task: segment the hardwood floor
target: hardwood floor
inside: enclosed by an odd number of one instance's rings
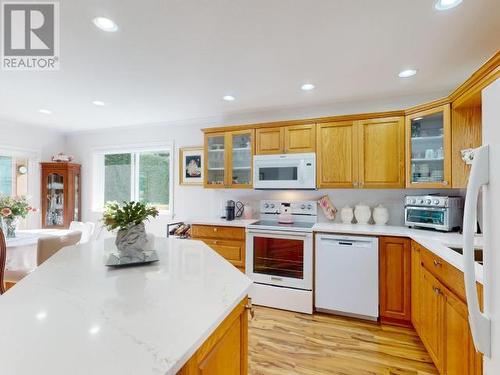
[[[249,375],[289,375],[293,374],[308,375],[358,375],[373,374],[396,375],[434,375],[438,373],[418,336],[413,329],[379,325],[372,323],[324,314],[307,315],[255,306],[255,318],[249,322]]]

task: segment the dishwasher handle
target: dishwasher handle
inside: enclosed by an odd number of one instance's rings
[[[334,237],[329,237],[323,236],[319,238],[322,241],[331,243],[332,245],[339,246],[360,247],[368,247],[372,246],[373,240],[373,239],[362,240],[360,239],[345,239]]]

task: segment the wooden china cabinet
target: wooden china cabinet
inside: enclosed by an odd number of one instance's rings
[[[80,172],[81,166],[77,164],[62,162],[50,162],[48,163],[41,163],[41,192],[42,214],[42,228],[48,228],[61,229],[68,228],[71,222],[81,220],[81,176]]]

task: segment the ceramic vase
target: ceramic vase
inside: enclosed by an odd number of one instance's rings
[[[369,221],[371,217],[371,210],[369,206],[363,204],[359,204],[355,206],[355,208],[354,212],[357,223],[363,225],[368,224]]]
[[[346,206],[341,209],[341,220],[343,224],[351,224],[353,220],[354,216],[354,214],[353,210],[350,206]]]
[[[121,256],[137,257],[140,256],[143,251],[145,246],[148,241],[144,223],[140,223],[118,231],[115,243]]]
[[[12,238],[16,237],[16,233],[17,227],[19,223],[19,219],[17,217],[9,218],[5,218],[5,217],[1,219],[2,229],[4,233],[6,238]]]
[[[373,218],[376,225],[384,225],[388,223],[389,217],[388,209],[383,206],[380,203],[378,206],[374,208],[373,213]]]

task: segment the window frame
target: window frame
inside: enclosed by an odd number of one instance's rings
[[[168,142],[158,142],[143,144],[134,144],[94,148],[92,151],[93,167],[92,182],[92,211],[102,213],[104,208],[105,188],[105,173],[104,156],[111,154],[132,154],[131,169],[131,199],[136,201],[139,190],[138,188],[139,182],[139,169],[136,164],[139,162],[138,154],[146,152],[169,152],[169,210],[159,210],[161,216],[173,216],[174,208],[174,175],[173,170],[175,166],[174,153],[174,143],[170,141]]]

